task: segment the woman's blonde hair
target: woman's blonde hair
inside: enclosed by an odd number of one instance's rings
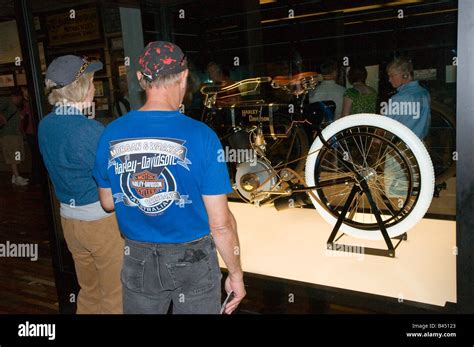
[[[87,96],[89,90],[92,86],[93,82],[93,73],[88,73],[82,75],[76,80],[70,84],[62,88],[54,89],[57,84],[54,82],[48,79],[45,81],[46,87],[46,91],[48,95],[48,101],[51,105],[55,105],[59,103],[79,103],[84,102]]]

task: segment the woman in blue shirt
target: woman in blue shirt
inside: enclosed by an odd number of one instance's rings
[[[123,260],[124,242],[120,234],[114,213],[106,213],[101,206],[96,186],[92,174],[97,144],[104,128],[102,124],[84,115],[93,104],[94,92],[93,73],[103,67],[101,63],[91,63],[76,56],[68,55],[55,59],[48,68],[46,75],[46,86],[49,93],[48,100],[54,107],[53,111],[40,121],[38,133],[40,150],[60,204],[61,222],[66,243],[73,257],[80,289],[77,300],[77,313],[83,314],[106,313],[123,313],[120,273]]]

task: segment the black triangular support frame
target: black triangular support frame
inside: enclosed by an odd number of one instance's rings
[[[364,247],[364,254],[394,258],[395,258],[396,250],[403,240],[407,240],[407,234],[405,233],[393,238],[398,240],[397,244],[394,247],[391,239],[388,234],[381,217],[380,212],[374,201],[371,193],[366,181],[363,178],[359,183],[354,185],[339,216],[337,221],[327,242],[327,249],[334,251],[353,252],[355,248],[358,250],[361,248],[350,245],[337,243],[340,238],[345,235],[344,233],[336,239],[336,237],[348,211],[357,193],[365,193],[370,204],[380,230],[387,247],[388,249]]]

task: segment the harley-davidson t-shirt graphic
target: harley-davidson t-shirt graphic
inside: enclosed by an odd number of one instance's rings
[[[145,139],[129,139],[110,142],[109,159],[108,167],[112,166],[115,174],[119,176],[121,192],[114,194],[115,204],[123,202],[125,205],[139,208],[144,214],[153,215],[161,213],[170,207],[172,203],[183,204],[192,203],[187,196],[179,193],[176,180],[169,169],[170,166],[180,165],[188,170],[191,163],[186,157],[187,149],[184,145],[185,140],[161,138],[149,138]]]
[[[218,159],[223,149],[216,133],[203,123],[188,117],[177,111],[133,111],[114,121],[106,127],[99,141],[93,175],[100,188],[111,188],[117,220],[122,233],[128,239],[146,242],[173,243],[188,242],[210,234],[207,214],[202,196],[232,193],[226,162]]]

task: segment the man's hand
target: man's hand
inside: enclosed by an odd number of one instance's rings
[[[109,213],[114,211],[115,207],[111,189],[109,188],[98,188],[99,196],[101,205],[104,210]]]
[[[246,291],[244,285],[243,279],[242,277],[235,279],[230,275],[226,278],[225,285],[225,290],[227,293],[234,292],[234,297],[231,301],[226,304],[224,312],[226,314],[231,314],[237,307],[246,295]]]
[[[234,297],[230,302],[226,304],[225,313],[229,314],[235,310],[246,294],[243,282],[243,273],[240,262],[240,246],[237,231],[237,225],[234,217],[229,209],[226,194],[219,195],[203,195],[203,198],[208,216],[210,229],[217,249],[228,269],[229,275],[225,283],[225,288],[227,293],[234,292]]]

